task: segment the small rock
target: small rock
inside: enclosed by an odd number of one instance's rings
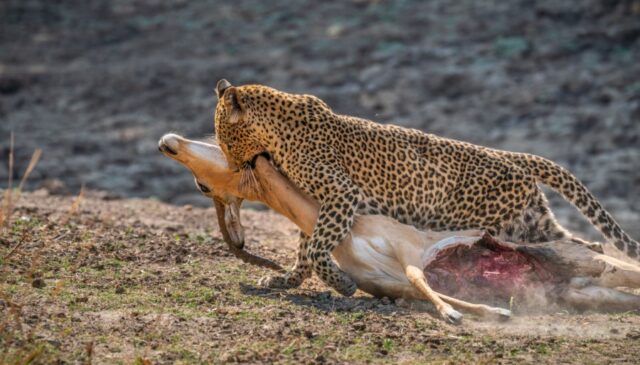
[[[60,348],[61,344],[61,342],[56,340],[47,340],[48,343],[55,348]]]
[[[40,187],[48,193],[46,194],[55,194],[60,195],[67,194],[69,191],[65,183],[61,180],[57,178],[48,178],[42,182]]]
[[[44,280],[40,278],[37,278],[31,281],[33,282],[31,283],[32,287],[37,288],[43,288],[47,285],[46,284]]]
[[[39,317],[37,315],[33,314],[32,314],[25,318],[25,322],[32,325],[38,322]]]
[[[626,334],[626,338],[633,339],[633,340],[640,339],[640,330],[635,330],[631,331]]]

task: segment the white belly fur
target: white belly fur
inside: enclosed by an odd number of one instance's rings
[[[395,256],[393,249],[387,240],[382,237],[375,237],[371,238],[362,236],[356,236],[346,240],[333,251],[333,255],[339,267],[347,273],[361,289],[375,285],[395,285],[399,286],[410,285],[408,280],[400,263]]]
[[[415,237],[405,237],[397,230],[399,223],[381,216],[360,216],[353,228],[351,238],[346,240],[333,251],[333,255],[338,265],[353,278],[357,285],[367,283],[403,285],[411,286],[407,278],[403,267],[398,257],[394,245],[402,244],[411,246],[411,242],[415,241]],[[422,249],[416,246],[415,255],[419,259]]]

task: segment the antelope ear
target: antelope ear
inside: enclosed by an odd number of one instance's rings
[[[223,97],[225,90],[232,86],[226,79],[221,79],[217,82],[216,89],[216,94],[218,98],[219,99]]]

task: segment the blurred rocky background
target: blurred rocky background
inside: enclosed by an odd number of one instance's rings
[[[2,0],[0,8],[0,186],[6,187],[9,134],[13,130],[16,140],[16,173],[23,171],[34,148],[43,148],[43,158],[29,180],[29,189],[44,188],[55,194],[77,194],[82,184],[113,197],[152,197],[178,204],[209,204],[197,194],[188,171],[157,153],[157,140],[162,134],[173,131],[195,139],[213,134],[214,84],[222,76],[236,84],[261,83],[292,92],[314,93],[340,112],[411,127],[496,148],[535,153],[552,159],[574,171],[636,239],[640,234],[640,0],[515,1],[438,0],[428,1],[271,1],[249,0],[223,1],[177,0]],[[561,222],[586,234],[593,235],[575,211],[554,195],[550,196]]]

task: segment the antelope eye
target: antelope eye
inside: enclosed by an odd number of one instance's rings
[[[198,181],[196,179],[196,185],[199,190],[203,193],[209,193],[212,191],[209,188]]]

